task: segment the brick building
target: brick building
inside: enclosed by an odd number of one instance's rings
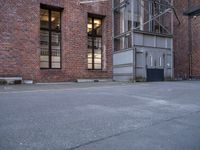
[[[181,23],[180,26],[176,20],[174,20],[174,41],[175,71],[175,76],[178,78],[188,79],[189,78],[200,78],[200,26],[200,18],[199,16],[200,4],[199,0],[178,0],[174,1],[174,6],[176,10]]]
[[[88,4],[82,4],[78,3],[78,0],[0,0],[0,70],[0,77],[21,77],[25,80],[31,80],[35,82],[74,81],[78,79],[89,79],[112,78],[112,5],[111,1]]]

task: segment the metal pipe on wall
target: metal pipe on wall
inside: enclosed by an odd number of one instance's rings
[[[192,74],[192,49],[193,51],[192,44],[192,37],[193,39],[192,34],[192,16],[188,16],[188,34],[189,42],[188,49],[188,53],[189,67],[189,78],[191,79],[193,75]],[[191,7],[191,0],[188,0],[188,11]]]

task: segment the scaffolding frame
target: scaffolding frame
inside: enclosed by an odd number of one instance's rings
[[[144,1],[158,4],[160,6],[164,6],[169,8],[165,10],[165,11],[158,14],[154,16],[151,16],[151,18],[149,18],[149,20],[141,24],[140,25],[140,26],[134,28],[133,27],[131,31],[128,32],[132,32],[132,30],[136,30],[142,26],[143,26],[151,22],[151,21],[155,21],[156,22],[164,29],[169,33],[170,33],[159,20],[156,19],[160,17],[161,17],[167,13],[169,13],[173,12],[175,16],[178,21],[179,25],[180,23],[180,21],[178,17],[175,9],[173,5],[173,0],[171,2],[171,4],[169,0],[164,0],[165,4],[161,2],[160,2],[157,0],[142,0]],[[100,2],[104,2],[109,0],[78,0],[79,4],[90,4]],[[114,11],[118,10],[116,9],[122,9],[120,8],[126,7],[127,3],[128,5],[130,0],[123,0],[119,5],[119,6],[113,7],[113,12]],[[146,13],[150,15],[152,14],[146,9],[144,5],[142,5],[141,0],[136,0],[138,1],[140,6],[143,7],[144,11],[148,12]],[[113,2],[113,6],[114,6],[114,1],[116,0],[112,0]]]
[[[138,26],[136,27],[132,27],[132,29],[119,35],[115,36],[112,37],[117,38],[119,38],[125,35],[129,35],[130,34],[134,31],[139,29],[143,26],[153,21],[157,22],[169,35],[170,33],[170,31],[157,19],[168,13],[174,14],[179,24],[181,24],[181,23],[178,17],[175,9],[173,5],[173,0],[170,4],[169,0],[164,0],[167,4],[162,3],[157,0],[142,0],[144,1],[158,4],[160,6],[164,6],[167,8],[164,11],[159,13],[155,15],[152,15],[149,11],[141,2],[141,0],[137,0],[138,3],[139,1],[139,4],[146,13],[151,16],[149,19]],[[118,5],[118,6],[113,7],[113,13],[114,12],[119,10],[128,5],[130,0],[125,0]],[[134,6],[133,2],[131,7],[132,11],[134,11]],[[133,21],[133,14],[134,16],[133,12],[131,17],[132,19],[132,23]],[[173,34],[173,26],[171,26],[172,32]],[[113,6],[114,6],[114,1],[116,0],[113,0]],[[173,22],[172,18],[171,21],[172,22]],[[173,18],[173,17],[174,16],[170,17]],[[114,30],[114,25],[113,28]]]

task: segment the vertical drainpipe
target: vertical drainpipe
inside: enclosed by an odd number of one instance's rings
[[[114,47],[115,49],[114,44],[114,0],[112,0],[112,80],[114,80]]]
[[[174,57],[175,59],[174,50],[174,14],[172,10],[171,15],[171,32],[173,36],[172,38],[171,49],[172,47],[171,52],[172,59],[171,62],[172,63],[171,66],[172,66],[171,75],[172,79],[174,79],[174,75],[175,77],[174,72],[175,67],[175,63],[174,59],[175,61]],[[174,0],[172,0],[171,3],[171,4],[174,8]],[[165,66],[165,63],[164,64]]]
[[[191,80],[192,76],[192,16],[188,16],[188,33],[189,43],[188,47],[189,57],[188,55],[189,59],[188,57],[189,61],[189,77]],[[188,11],[191,7],[191,0],[188,0]]]
[[[132,13],[131,11],[132,26],[131,34],[132,36],[132,46],[133,50],[132,48],[133,52],[133,82],[136,82],[136,51],[134,39],[134,1],[132,0],[130,1],[131,5],[131,9]]]

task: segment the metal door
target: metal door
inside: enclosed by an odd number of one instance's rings
[[[147,69],[147,81],[150,82],[160,81],[164,81],[164,69]]]

